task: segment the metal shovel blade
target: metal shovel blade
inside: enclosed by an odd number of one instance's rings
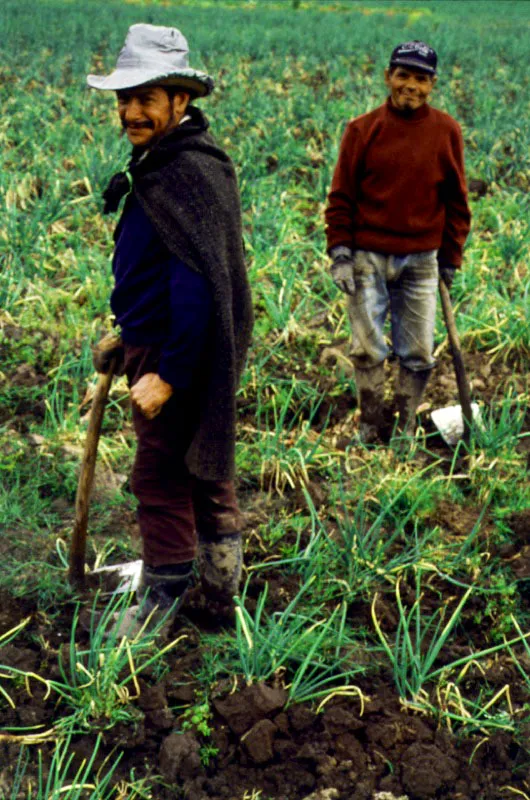
[[[115,565],[99,567],[90,571],[89,575],[101,575],[103,579],[108,578],[113,588],[103,592],[103,595],[115,595],[135,591],[139,587],[143,562],[141,559],[135,561],[122,563]]]
[[[447,445],[454,446],[464,436],[464,421],[461,405],[454,405],[434,410],[431,413],[431,417],[436,427]],[[483,427],[480,409],[477,403],[472,403],[471,408],[473,421],[480,427]]]

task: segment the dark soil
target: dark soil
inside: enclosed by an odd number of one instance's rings
[[[98,765],[118,747],[125,753],[114,778],[127,780],[133,768],[136,778],[159,775],[153,794],[157,799],[239,800],[261,790],[263,800],[371,800],[376,797],[421,799],[455,800],[467,798],[498,800],[530,788],[530,759],[524,742],[507,733],[476,732],[460,739],[444,725],[403,705],[394,689],[392,676],[376,663],[357,684],[364,697],[363,706],[358,696],[333,696],[319,712],[315,704],[287,705],[287,691],[282,683],[245,685],[240,678],[222,679],[211,689],[210,702],[213,716],[208,722],[212,733],[206,736],[194,727],[182,730],[183,711],[196,703],[202,689],[195,678],[203,663],[196,627],[213,631],[230,624],[230,616],[209,615],[198,588],[192,595],[173,633],[187,637],[172,655],[170,671],[160,680],[148,669],[140,682],[141,694],[134,702],[134,724],[118,724],[104,732],[103,744],[98,754]],[[66,607],[52,622],[29,603],[3,594],[0,598],[0,631],[7,631],[27,615],[32,615],[29,625],[17,638],[17,644],[0,648],[0,663],[56,679],[58,658],[67,658],[72,611]],[[22,682],[9,688],[16,709],[2,705],[3,737],[0,730],[0,786],[11,786],[20,743],[9,738],[9,727],[29,726],[44,730],[56,722],[62,711],[37,682],[30,682],[31,696]],[[530,700],[510,662],[496,660],[486,672],[468,671],[469,683],[501,687],[509,682],[513,685],[512,702],[520,708]],[[71,749],[77,754],[72,769],[93,752],[98,730],[106,727],[95,719],[93,730],[73,738]],[[276,607],[283,608],[297,588],[283,580],[271,583],[269,598]],[[516,542],[524,542],[530,534],[527,511],[510,518]],[[396,622],[382,597],[376,610],[384,631],[393,632]],[[465,630],[444,653],[444,660],[454,659],[466,651]],[[431,584],[425,598],[426,608],[439,602],[440,589]],[[80,627],[76,635],[80,646],[87,644],[88,635]],[[447,522],[460,532],[448,504]],[[413,590],[404,583],[401,593],[405,602]],[[509,562],[514,552],[506,547],[500,557]],[[470,611],[469,624],[477,610],[474,606]],[[352,613],[366,613],[368,609],[352,609]],[[51,752],[52,744],[44,744],[44,751]]]
[[[119,724],[107,730],[105,720],[94,721],[93,729],[75,736],[70,747],[77,754],[71,771],[92,753],[99,729],[104,732],[97,765],[120,749],[124,753],[114,780],[129,780],[133,769],[136,778],[160,776],[151,795],[158,800],[177,798],[198,800],[336,800],[424,800],[494,800],[530,796],[530,759],[523,720],[530,697],[512,662],[493,658],[485,670],[468,670],[468,688],[495,687],[496,692],[509,683],[521,733],[476,731],[461,737],[439,721],[404,706],[397,694],[392,675],[381,664],[371,663],[357,684],[364,697],[364,708],[358,696],[333,696],[319,712],[316,704],[287,705],[287,691],[283,683],[244,685],[240,679],[222,680],[210,688],[211,733],[206,735],[193,726],[183,729],[183,712],[199,700],[204,686],[195,677],[204,664],[196,629],[214,632],[233,623],[229,615],[208,608],[197,590],[184,608],[175,634],[185,633],[188,638],[172,652],[170,671],[160,680],[154,670],[143,673],[140,697],[133,701],[134,725]],[[13,644],[0,649],[0,664],[52,678],[59,676],[58,659],[66,657],[73,609],[67,604],[52,618],[42,613],[34,599],[16,599],[0,592],[0,633],[8,631],[29,615],[32,620]],[[12,788],[20,744],[12,730],[23,726],[45,731],[67,711],[35,681],[18,682],[8,687],[15,706],[13,710],[0,696],[0,795]],[[493,522],[486,514],[479,529],[492,559],[500,559],[517,581],[526,613],[530,610],[530,510],[522,510],[504,520],[512,534],[509,543],[490,538]],[[270,556],[260,539],[258,527],[285,511],[308,510],[304,496],[298,488],[280,497],[262,492],[251,486],[241,490],[247,518],[247,563]],[[348,393],[336,396],[336,377],[321,375],[319,389],[329,391],[311,423],[315,429],[325,431],[337,444],[350,442],[355,426],[355,399]],[[466,364],[475,399],[490,403],[512,383],[516,392],[523,392],[522,378],[501,362],[491,363],[485,354],[466,354]],[[427,432],[435,434],[427,416],[430,409],[459,402],[450,355],[444,352],[428,389],[421,417]],[[468,635],[473,629],[485,642],[494,619],[485,612],[485,599],[472,600],[460,630],[440,659],[440,664],[468,653]],[[462,509],[442,500],[425,524],[440,525],[448,537],[466,537],[478,521],[481,509],[472,505]],[[282,610],[299,589],[296,577],[267,572],[269,610]],[[377,606],[378,618],[384,632],[391,637],[397,626],[393,598],[386,599],[383,586]],[[435,611],[448,587],[434,577],[425,593],[425,612]],[[20,531],[0,541],[0,555],[20,545],[20,558],[27,549],[32,533]],[[307,487],[316,508],[325,508],[328,487],[317,479]],[[41,387],[39,373],[20,370],[10,379],[29,389]],[[371,626],[369,604],[360,602],[350,606],[349,618]],[[251,584],[246,604],[251,611],[265,579],[257,575]],[[347,357],[347,345],[339,344],[326,355],[331,364]],[[396,366],[390,364],[388,420],[392,420],[391,398]],[[401,584],[403,601],[414,600],[414,587]],[[299,536],[303,546],[305,533],[285,532],[282,545]],[[87,642],[87,634],[80,628],[76,634],[81,646]],[[16,412],[35,416],[37,411],[29,406]],[[51,753],[53,743],[42,744],[45,754]]]

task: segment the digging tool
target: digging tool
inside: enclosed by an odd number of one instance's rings
[[[478,408],[475,404],[471,404],[469,383],[466,374],[457,330],[449,290],[444,281],[440,278],[439,287],[443,313],[451,349],[459,396],[460,405],[449,409],[440,409],[432,414],[433,420],[444,436],[441,422],[443,417],[443,412],[448,412],[455,410],[463,419],[463,437],[464,442],[469,442],[472,420],[478,413]],[[451,427],[451,423],[444,422],[443,427]]]
[[[93,398],[76,496],[75,507],[75,522],[71,541],[69,565],[69,579],[71,583],[80,588],[84,587],[85,577],[86,541],[89,504],[93,483],[98,445],[104,412],[116,365],[114,360],[106,374],[99,374],[98,381]]]

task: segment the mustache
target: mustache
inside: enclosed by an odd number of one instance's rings
[[[121,124],[122,126],[122,130],[125,131],[129,128],[132,129],[154,129],[154,124],[149,121],[142,123],[129,123],[125,120],[122,120]]]

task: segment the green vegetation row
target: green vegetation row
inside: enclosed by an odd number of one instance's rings
[[[157,4],[4,0],[0,12],[0,97],[4,111],[0,125],[0,361],[0,592],[44,615],[50,634],[69,609],[71,658],[54,679],[39,673],[56,702],[54,767],[45,764],[34,797],[65,796],[71,738],[138,717],[133,692],[113,691],[111,707],[102,706],[110,686],[134,683],[126,651],[109,645],[101,681],[85,690],[102,634],[94,623],[89,650],[75,650],[79,605],[66,581],[64,544],[70,533],[78,467],[94,381],[89,347],[111,324],[109,308],[113,219],[102,217],[100,195],[109,177],[126,163],[129,146],[120,138],[113,97],[85,90],[85,73],[110,70],[129,24],[140,21],[179,26],[191,41],[191,62],[216,76],[218,90],[202,104],[216,136],[236,163],[242,192],[246,244],[257,314],[256,336],[240,395],[241,415],[237,457],[241,499],[249,518],[247,562],[249,582],[237,603],[235,629],[214,637],[201,633],[200,695],[179,724],[193,723],[208,757],[211,689],[219,679],[235,673],[248,683],[284,675],[290,702],[324,703],[334,690],[349,691],[360,709],[372,674],[387,674],[406,705],[429,711],[454,730],[484,737],[499,729],[521,741],[529,703],[515,705],[486,678],[490,659],[508,658],[529,698],[527,577],[501,554],[504,547],[520,548],[513,520],[529,507],[528,442],[530,143],[527,58],[530,6],[527,2],[254,2]],[[340,137],[346,121],[384,101],[382,73],[392,46],[408,38],[424,38],[439,50],[441,72],[433,103],[457,117],[464,129],[468,177],[484,182],[485,194],[472,196],[473,230],[453,293],[465,353],[475,362],[484,426],[474,431],[471,450],[441,453],[432,433],[420,434],[408,460],[396,449],[352,447],[352,416],[337,413],[354,394],[343,302],[327,273],[322,212]],[[119,561],[135,553],[129,537],[132,501],[126,478],[134,454],[125,383],[114,383],[100,447],[101,474],[91,511],[89,561]],[[0,667],[0,713],[26,678]],[[11,640],[28,644],[37,636],[33,617]],[[23,750],[10,800],[24,787],[27,752]],[[94,799],[113,796],[110,762]],[[152,641],[138,645],[137,668],[156,655]],[[442,361],[447,348],[442,318],[437,319],[436,346]],[[160,656],[159,677],[186,644]],[[272,588],[277,580],[291,588],[280,603]],[[80,797],[90,774],[85,771],[73,783]],[[451,649],[455,642],[468,649],[468,661]],[[483,681],[470,681],[471,672],[484,670]],[[41,731],[31,731],[29,746],[34,747]]]

